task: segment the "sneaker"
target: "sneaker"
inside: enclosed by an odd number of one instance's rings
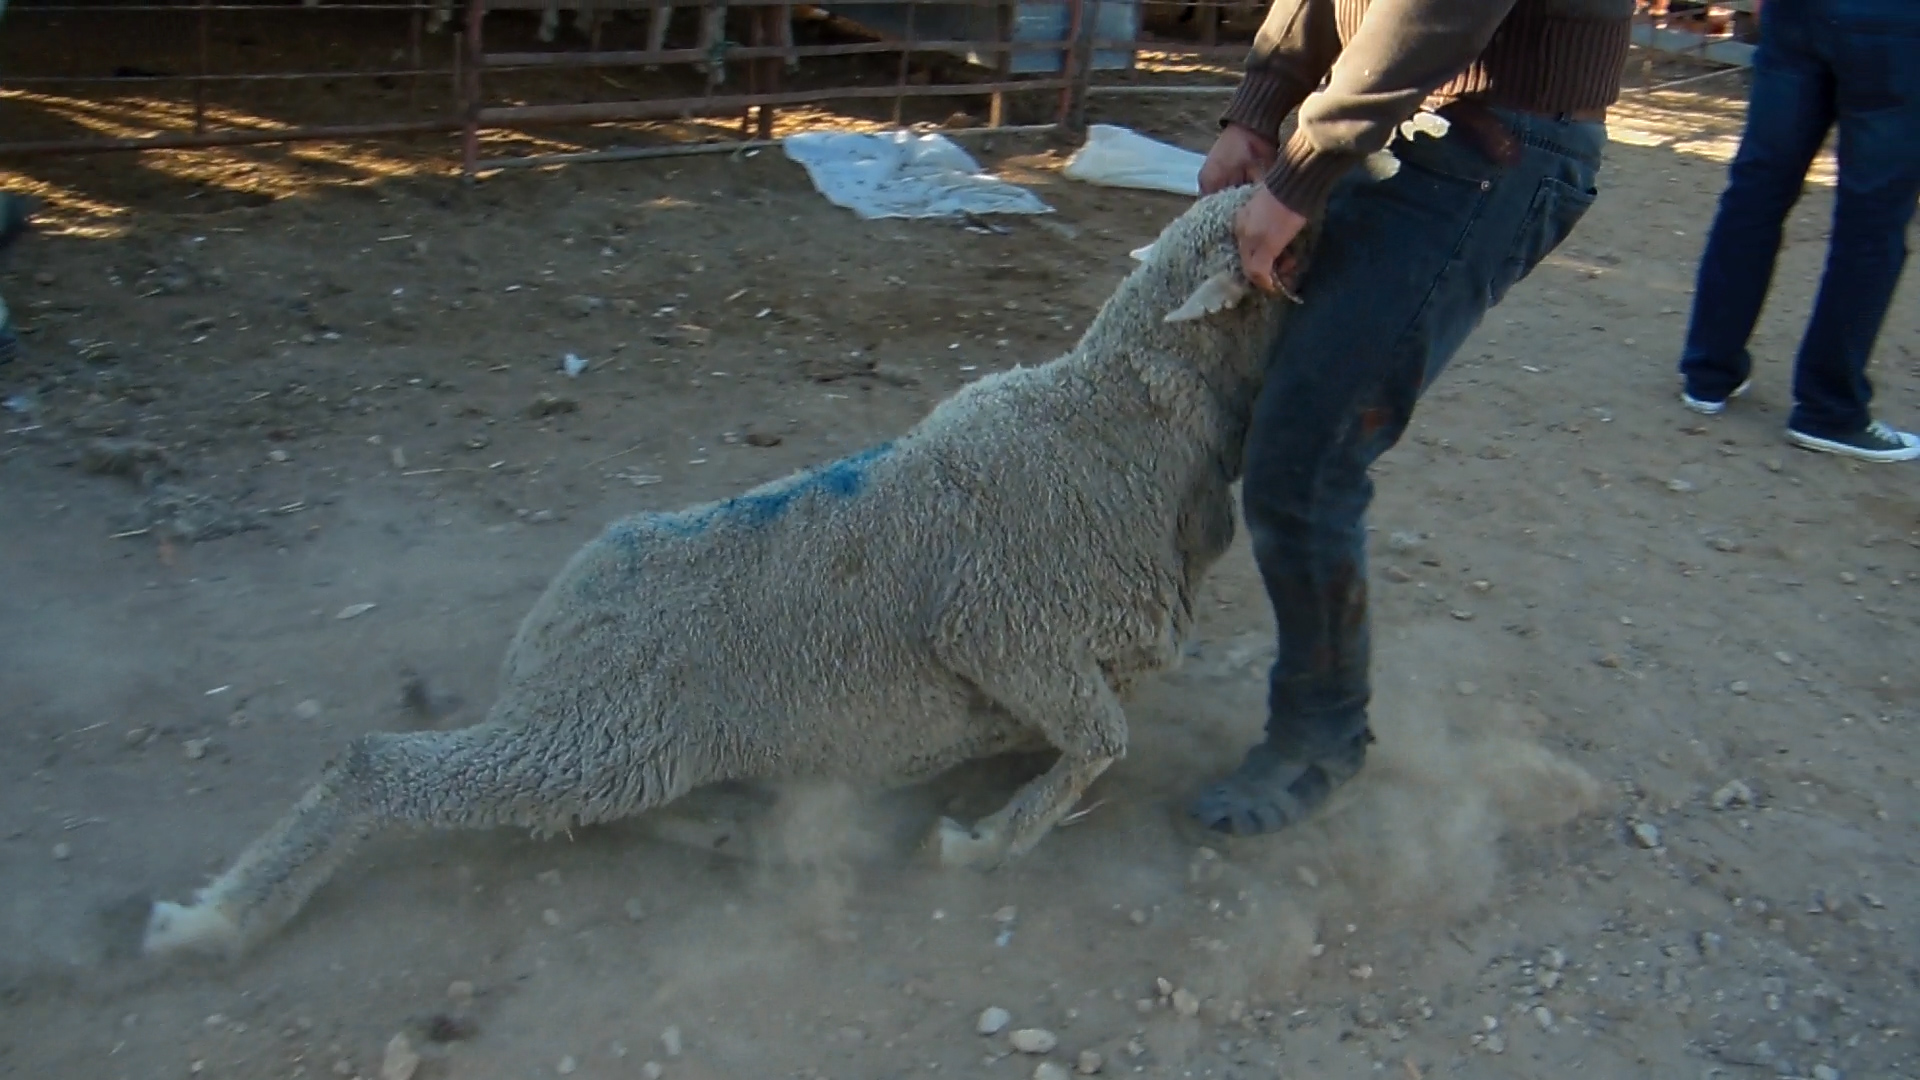
[[[1864,461],[1893,462],[1920,459],[1920,436],[1894,429],[1882,421],[1873,421],[1858,432],[1831,438],[1821,438],[1788,428],[1787,437],[1790,442],[1806,449],[1843,455]]]
[[[1729,401],[1745,394],[1751,386],[1751,378],[1742,382],[1729,393],[1727,398],[1716,401],[1692,397],[1684,388],[1680,396],[1684,406],[1695,413],[1711,416],[1724,412]]]

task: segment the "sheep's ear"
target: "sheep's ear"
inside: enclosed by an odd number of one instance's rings
[[[1193,321],[1235,306],[1249,293],[1251,287],[1236,269],[1224,269],[1205,279],[1179,307],[1165,316],[1163,322],[1170,323]]]
[[[1135,249],[1129,253],[1135,261],[1144,262],[1152,255],[1154,244],[1150,242],[1149,244]]]

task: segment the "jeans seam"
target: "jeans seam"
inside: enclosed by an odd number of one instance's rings
[[[1397,352],[1413,334],[1414,330],[1431,308],[1433,300],[1442,282],[1453,268],[1469,236],[1482,218],[1491,187],[1480,189],[1476,194],[1476,201],[1465,225],[1456,236],[1449,250],[1448,255],[1439,272],[1432,280],[1421,300],[1406,323],[1394,338],[1390,349]],[[1424,386],[1425,375],[1423,369],[1422,380]]]
[[[1587,154],[1567,147],[1552,139],[1526,131],[1516,133],[1520,141],[1529,146],[1570,159],[1590,168],[1600,168],[1603,164],[1601,156]]]

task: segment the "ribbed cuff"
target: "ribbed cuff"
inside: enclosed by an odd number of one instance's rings
[[[1310,220],[1316,220],[1322,215],[1334,185],[1363,159],[1364,155],[1323,151],[1314,148],[1301,132],[1296,131],[1282,147],[1277,162],[1264,180],[1272,194],[1284,205]]]
[[[1247,71],[1220,119],[1220,125],[1234,124],[1248,129],[1270,140],[1277,140],[1280,127],[1287,116],[1308,95],[1304,92],[1298,92],[1284,79],[1263,71]]]

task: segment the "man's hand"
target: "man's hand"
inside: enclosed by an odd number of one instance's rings
[[[1277,158],[1277,148],[1273,141],[1237,124],[1228,124],[1222,131],[1205,159],[1199,174],[1199,190],[1202,197],[1238,185],[1261,182]]]
[[[1235,215],[1234,229],[1244,274],[1250,284],[1267,294],[1284,293],[1290,297],[1298,267],[1288,248],[1306,224],[1308,219],[1281,203],[1262,182]]]

